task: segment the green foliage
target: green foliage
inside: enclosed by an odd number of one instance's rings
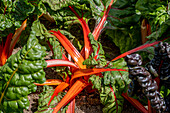
[[[49,106],[48,107],[48,103],[54,91],[54,89],[50,86],[43,86],[43,91],[39,96],[38,102],[39,106],[38,104],[38,110],[34,113],[52,113],[53,111],[52,107],[53,109],[64,96],[64,95],[67,93],[63,92],[58,93],[58,95],[54,97],[54,98],[51,102]],[[68,110],[68,105],[66,106],[59,111],[58,113],[66,113],[67,108]]]
[[[90,32],[88,36],[89,38],[89,39],[91,42],[92,47],[93,51],[89,57],[89,58],[84,61],[83,64],[89,66],[95,66],[96,65],[100,67],[102,66],[102,67],[106,65],[106,60],[104,55],[104,51],[100,42],[96,41],[91,33]],[[93,58],[97,55],[98,55],[96,59]]]
[[[12,21],[8,18],[8,15],[0,14],[0,31],[4,31],[4,30],[13,26],[13,25]]]
[[[15,24],[17,27],[18,23],[21,24],[20,22],[22,19],[22,21],[26,19],[32,12],[33,14],[34,9],[35,11],[35,6],[30,3],[27,2],[29,1],[17,0],[13,3],[14,6],[12,7],[14,7],[12,11],[13,13],[13,15],[12,15],[15,21]]]
[[[27,44],[16,54],[10,57],[7,62],[3,67],[0,67],[0,91],[1,99],[0,112],[21,112],[29,107],[29,102],[27,96],[30,93],[35,91],[36,87],[33,82],[43,83],[45,80],[45,74],[43,70],[46,64],[43,58],[45,55],[45,48],[41,46],[36,38],[40,39],[40,43],[44,43],[48,40],[53,47],[54,59],[62,59],[62,54],[64,51],[58,40],[51,36],[47,30],[52,29],[58,30],[62,28],[61,33],[65,35],[81,50],[82,46],[79,40],[70,33],[68,32],[73,24],[79,23],[78,18],[83,18],[87,23],[90,18],[95,18],[98,22],[102,17],[110,4],[111,0],[35,0],[0,0],[0,37],[6,37],[11,32],[13,32],[20,27],[22,22],[26,19],[28,20],[27,29],[21,33],[21,43],[26,42],[27,38],[29,37]],[[112,29],[106,31],[106,35],[110,37],[115,44],[115,45],[119,47],[122,53],[141,45],[140,36],[140,19],[147,18],[152,27],[152,34],[147,38],[152,39],[160,40],[163,38],[170,36],[169,32],[170,21],[167,6],[168,0],[164,1],[158,0],[115,0],[110,10],[106,21],[104,27]],[[123,104],[123,97],[121,96],[122,92],[126,92],[127,86],[130,82],[128,76],[128,72],[122,71],[108,71],[102,73],[103,78],[96,75],[92,75],[89,80],[93,83],[93,87],[99,90],[102,104],[104,104],[103,113],[115,112],[121,112]],[[83,62],[88,68],[97,67],[103,67],[106,65],[106,61],[102,47],[100,43],[94,39],[93,35],[90,33],[88,36],[92,45],[93,50],[88,59]],[[59,95],[55,97],[50,106],[46,106],[54,90],[46,87],[46,90],[40,95],[38,111],[36,112],[52,112],[52,108],[54,108],[66,93],[59,93]],[[107,68],[127,69],[125,61],[122,58],[111,63]],[[56,70],[60,73],[68,69],[66,68],[57,68]],[[77,13],[73,13],[69,7],[70,5]],[[144,50],[153,52],[153,48],[148,48]],[[78,34],[78,30],[72,30]],[[62,112],[66,111],[65,107]]]
[[[56,40],[56,38],[53,38],[53,37],[49,39],[49,41],[52,46],[53,51],[54,55],[54,58],[57,59],[62,59],[62,54],[64,51],[63,47],[60,45],[59,41]]]
[[[137,14],[136,13],[135,5],[136,1],[135,3],[136,0],[117,0],[115,4],[113,4],[113,5],[110,11],[109,10],[109,15],[107,19],[109,22],[107,26],[112,29],[129,28],[131,26],[132,26],[139,22],[141,16]]]
[[[130,82],[131,81],[128,76],[128,72],[126,71],[108,71],[103,73],[104,84],[107,85],[111,84],[114,90],[118,90],[117,89],[121,92],[122,91],[126,91],[127,86]],[[121,59],[111,62],[109,66],[107,67],[112,69],[114,68],[119,69],[124,69],[128,70],[128,66],[127,68],[126,63],[122,57]]]
[[[85,17],[87,20],[91,18],[92,17],[91,14],[91,10],[87,7],[85,3],[82,2],[84,1],[76,0],[66,0],[68,1],[62,0],[59,1],[57,0],[52,1],[48,0],[43,0],[43,3],[47,3],[48,5],[48,6],[46,5],[47,10],[49,14],[49,18],[51,16],[55,21],[58,29],[65,29],[67,30],[70,24],[72,24],[76,22],[80,22],[76,20],[78,19],[77,18],[76,15],[72,12],[68,6],[69,6],[73,7],[76,12],[77,12],[80,17]],[[55,4],[57,5],[54,5]]]
[[[167,37],[170,36],[169,29],[170,31],[170,18],[162,24],[158,30],[154,32],[150,35],[146,38],[152,39],[159,40]]]
[[[136,8],[139,12],[142,17],[143,15],[143,18],[147,18],[148,19],[151,26],[152,31],[156,31],[159,27],[161,25],[170,17],[168,13],[167,6],[168,8],[168,1],[154,0],[149,0],[149,3],[148,0],[138,0],[135,6]]]
[[[148,14],[151,12],[154,12],[157,7],[161,6],[160,2],[161,4],[161,1],[159,0],[138,0],[135,6],[136,8],[137,9],[143,14],[147,15]]]
[[[65,0],[67,1],[63,0],[42,0],[43,3],[47,3],[50,7],[52,10],[56,11],[69,6],[75,5],[79,5],[79,3],[77,3],[81,1],[79,0]]]
[[[35,20],[37,21],[34,21],[31,27],[32,31],[34,31],[35,32],[37,37],[40,37],[40,39],[44,39],[46,36],[46,38],[51,36],[49,32],[48,34],[48,32],[44,25],[42,23],[41,24],[39,20]]]
[[[95,76],[97,75],[92,75],[89,80],[93,83],[93,88],[99,89],[98,90],[100,94],[101,103],[106,107],[103,108],[103,112],[106,113],[120,112],[121,113],[123,105],[123,101],[124,101],[123,97],[121,95],[122,93],[127,91],[127,87],[128,85],[131,81],[128,77],[128,71],[106,71],[107,72],[103,72],[103,77]],[[127,68],[126,63],[123,58],[120,59],[110,63],[111,64],[107,67],[110,68],[122,69],[126,69],[128,70],[128,66]]]
[[[98,19],[99,16],[101,18],[103,15],[103,11],[106,10],[109,5],[111,0],[86,0],[89,2],[91,10],[92,10],[92,13],[95,19]]]
[[[105,86],[104,88],[103,86],[101,93],[100,92],[101,103],[104,104],[105,107],[103,109],[103,113],[121,113],[123,106],[124,99],[121,95],[121,93],[113,91],[113,93],[109,86]]]
[[[163,98],[167,97],[170,93],[170,89],[166,88],[165,86],[161,86],[160,91],[160,93]]]
[[[13,55],[9,57],[9,58],[4,66],[2,66],[0,74],[0,88],[1,102],[0,108],[1,112],[6,112],[4,113],[13,112],[22,112],[24,108],[25,109],[28,109],[29,105],[29,103],[27,95],[31,93],[31,92],[35,92],[37,87],[34,83],[34,82],[38,83],[42,83],[45,82],[45,73],[42,69],[47,65],[44,59],[46,55],[46,51],[45,47],[44,47],[39,44],[34,32],[32,32],[28,40],[27,45],[24,46],[20,51]]]
[[[135,28],[133,28],[130,30],[126,29],[128,30],[106,30],[106,34],[112,39],[116,46],[118,46],[120,49],[121,53],[123,53],[136,47],[140,45],[141,45],[140,34],[139,27]]]

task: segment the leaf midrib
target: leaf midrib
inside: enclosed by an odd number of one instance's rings
[[[7,83],[3,92],[0,99],[0,106],[2,101],[2,100],[4,96],[5,92],[6,91],[8,87],[10,82],[12,79],[14,75],[18,70],[19,67],[25,59],[30,50],[34,48],[36,44],[28,50],[21,62],[15,70],[10,77],[8,82]]]

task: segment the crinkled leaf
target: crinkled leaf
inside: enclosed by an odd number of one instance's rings
[[[12,6],[12,0],[1,0],[0,3],[0,7],[1,11],[0,9],[0,14],[5,14],[6,16],[6,14],[11,12]]]
[[[89,57],[89,58],[84,61],[83,64],[89,66],[96,66],[94,65],[101,66],[105,66],[106,64],[106,60],[104,55],[104,51],[100,42],[96,41],[91,33],[90,32],[88,36],[92,46],[93,51]]]
[[[52,18],[54,18],[55,21],[57,26],[59,27],[57,28],[63,28],[68,29],[68,25],[72,24],[73,23],[78,22],[77,19],[76,15],[72,12],[68,6],[73,6],[75,11],[77,12],[80,17],[86,17],[86,19],[90,19],[91,17],[91,11],[84,2],[86,1],[74,0],[66,0],[68,1],[62,0],[59,1],[57,0],[52,1],[48,0],[44,0],[43,2],[48,4],[50,7],[51,8],[47,7],[46,7],[49,14]],[[57,5],[54,5],[55,4]]]
[[[55,59],[62,59],[62,55],[64,52],[64,48],[63,48],[58,40],[55,40],[57,39],[52,37],[48,39],[50,40],[49,41],[52,46],[53,51],[53,55]],[[68,32],[64,30],[60,30],[61,33],[66,36],[70,39],[75,39],[75,37],[73,36]]]
[[[39,20],[35,20],[37,21],[34,21],[31,27],[32,31],[33,31],[37,34],[35,35],[41,38],[39,39],[44,39],[45,35],[47,38],[49,34],[50,35],[43,24],[41,24]]]
[[[15,26],[20,27],[21,23],[20,21],[24,20],[31,14],[32,14],[35,9],[35,6],[28,2],[29,1],[23,0],[16,0],[15,2],[14,0],[12,14],[13,19],[14,17],[15,23],[14,22]]]
[[[67,7],[71,5],[77,5],[79,1],[80,3],[80,0],[42,0],[43,3],[48,3],[48,4],[52,10],[56,11],[65,7]]]
[[[138,0],[135,5],[136,9],[140,11],[141,13],[146,14],[144,15],[151,13],[149,12],[154,12],[157,7],[161,6],[160,2],[161,4],[161,1],[159,0]]]
[[[128,71],[105,71],[107,72],[103,72],[103,76],[102,78],[98,76],[94,75],[92,75],[89,79],[92,83],[94,88],[98,89],[98,90],[100,94],[101,103],[106,107],[103,108],[103,112],[106,113],[121,113],[123,105],[124,100],[122,96],[121,95],[122,93],[127,91],[127,87],[130,82],[130,79],[128,77]],[[120,59],[115,61],[111,63],[112,64],[108,66],[111,68],[122,69],[128,69],[126,65],[126,63],[123,58]]]
[[[13,26],[13,22],[12,21],[9,17],[8,15],[0,14],[0,31],[4,31],[5,29],[10,28]]]
[[[103,113],[121,113],[122,109],[123,109],[123,105],[124,99],[121,95],[122,94],[114,90],[113,92],[113,88],[110,87],[112,86],[106,86],[104,87],[103,87],[101,92],[100,95],[101,101],[103,105],[104,103],[105,107],[103,109]]]
[[[168,2],[160,0],[138,0],[135,6],[138,11],[139,11],[140,15],[147,19],[149,22],[149,23],[151,26],[152,31],[156,31],[163,23],[164,22],[170,17],[168,13],[167,6],[168,8]]]
[[[134,0],[128,1],[130,0],[117,0],[115,4],[113,4],[111,10],[110,8],[109,14],[107,19],[109,22],[107,26],[112,29],[114,29],[118,27],[119,28],[123,28],[127,27],[126,28],[131,26],[134,25],[139,22],[141,16],[136,14],[136,10],[134,5],[135,5],[136,2]]]
[[[103,76],[104,84],[107,85],[111,84],[113,88],[113,85],[115,87],[112,89],[116,90],[117,88],[119,92],[126,91],[127,89],[127,87],[131,80],[129,79],[128,75],[128,71],[108,71],[107,71],[103,73]],[[119,59],[110,63],[112,64],[108,67],[113,68],[122,69],[126,69],[128,70],[128,66],[127,68],[126,63],[123,58]]]
[[[122,92],[116,91],[120,89],[117,88],[117,89],[113,91],[112,89],[111,91],[110,85],[104,85],[103,80],[104,79],[100,77],[95,75],[92,75],[89,80],[93,83],[93,86],[91,87],[98,89],[98,90],[100,94],[100,98],[101,102],[104,106],[103,111],[103,113],[121,113],[123,105],[124,99],[121,95],[121,93]]]
[[[88,0],[88,1],[90,5],[91,11],[92,9],[93,16],[97,19],[99,18],[97,17],[102,17],[104,13],[103,13],[108,7],[111,1],[112,0]]]
[[[53,112],[53,108],[57,105],[64,96],[66,93],[64,92],[57,93],[59,94],[53,98],[55,99],[52,100],[50,105],[48,107],[48,103],[54,91],[55,90],[51,88],[53,87],[45,86],[43,88],[43,92],[39,95],[38,104],[38,110],[34,113],[51,113]],[[65,113],[68,108],[68,105],[66,106],[59,111],[58,113]]]
[[[36,1],[38,5],[38,7],[35,7],[35,13],[38,15],[36,16],[41,16],[41,15],[46,13],[46,8],[44,4],[43,5],[42,1],[37,1],[39,0]]]
[[[44,59],[46,55],[46,51],[45,47],[44,47],[39,44],[34,32],[32,32],[27,43],[20,51],[13,55],[9,57],[9,58],[6,63],[2,68],[0,74],[0,88],[1,96],[0,101],[1,105],[0,108],[2,111],[9,112],[13,111],[14,112],[20,112],[24,109],[28,109],[29,105],[29,103],[27,95],[31,93],[31,92],[35,92],[37,87],[33,84],[34,82],[38,83],[42,83],[45,82],[45,73],[43,70],[44,67],[46,67],[46,63]]]
[[[140,45],[141,45],[141,41],[139,35],[140,37],[140,30],[137,30],[141,28],[138,27],[136,28],[134,28],[130,30],[106,30],[106,34],[110,37],[111,37],[111,38],[117,47],[118,46],[120,49],[121,53],[123,53],[136,47]]]
[[[89,81],[91,81],[93,85],[92,88],[94,89],[98,89],[96,90],[100,91],[102,84],[102,78],[98,76],[94,75],[92,75],[89,79]]]
[[[162,23],[166,21],[170,16],[169,14],[168,16],[168,12],[166,7],[168,6],[161,5],[163,6],[159,7],[155,10],[155,12],[149,14],[154,17],[155,17],[153,20],[155,25],[158,25],[156,24],[161,25],[162,25]]]
[[[163,23],[158,30],[154,32],[146,38],[153,39],[159,40],[157,39],[161,40],[159,39],[165,38],[169,36],[170,36],[170,31],[169,33],[170,27],[170,19],[169,19]]]

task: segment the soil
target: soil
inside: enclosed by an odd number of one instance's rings
[[[97,92],[94,92],[90,94],[83,90],[76,98],[76,102],[75,113],[102,113],[102,110],[103,106],[100,102],[100,100],[99,96]],[[24,109],[24,113],[35,113],[33,112],[37,111],[38,106],[38,102],[39,96],[38,96],[40,92],[38,91],[34,93],[30,93],[32,94],[28,95],[28,98],[30,102],[30,104],[29,109],[25,110]],[[124,102],[123,110],[122,113],[140,113],[137,109],[132,106],[126,99]],[[49,68],[45,69],[46,74],[46,78],[50,78],[55,79],[56,77],[56,73],[53,69]],[[115,54],[116,53],[119,54],[119,50],[117,49],[115,49],[116,51],[114,54],[114,51],[110,52],[106,52],[113,57],[111,58],[115,57]],[[44,58],[46,59],[50,59],[52,55],[52,52],[48,52],[49,55],[46,57]],[[15,50],[14,48],[13,54],[14,54],[22,48],[16,48]],[[116,48],[114,44],[109,46]],[[37,90],[42,89],[39,86]]]

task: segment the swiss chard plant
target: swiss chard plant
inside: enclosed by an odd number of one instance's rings
[[[168,1],[158,1],[150,0],[151,4],[141,0],[116,0],[104,0],[100,1],[96,0],[87,0],[83,1],[79,0],[66,1],[62,0],[60,1],[56,0],[52,1],[48,0],[39,0],[35,1],[29,0],[24,1],[20,0],[13,1],[1,1],[0,4],[1,8],[0,13],[0,39],[2,37],[0,49],[0,100],[0,108],[1,112],[23,112],[23,109],[28,109],[29,103],[27,96],[32,92],[35,92],[38,86],[50,85],[55,86],[54,89],[45,86],[44,92],[40,93],[39,106],[37,112],[49,112],[53,113],[60,112],[75,113],[75,97],[84,89],[92,93],[93,89],[97,89],[100,94],[100,98],[101,102],[104,106],[103,111],[105,113],[112,112],[116,113],[122,111],[124,98],[126,99],[140,111],[145,113],[153,111],[149,103],[151,99],[147,95],[148,101],[148,110],[136,99],[128,96],[127,91],[134,80],[128,74],[134,75],[128,71],[128,66],[123,57],[140,50],[146,51],[148,53],[152,53],[154,46],[160,42],[159,40],[164,40],[168,41],[170,34],[167,32],[169,28],[169,10]],[[115,45],[119,47],[122,54],[109,61],[107,60],[102,44],[97,40],[102,36],[102,32],[105,32],[105,35],[110,38]],[[60,73],[58,79],[48,79],[46,80],[43,68],[52,68],[52,67]],[[81,31],[69,31],[78,23],[81,27],[83,35],[81,40],[75,36]],[[14,48],[18,40],[24,45],[20,51],[13,55],[11,55]],[[53,54],[54,59],[44,60],[47,50],[51,50]],[[92,30],[88,24],[93,17],[96,21],[95,26]],[[149,39],[145,39],[147,35]],[[136,78],[140,80],[140,76]],[[82,45],[82,40],[84,40]]]

